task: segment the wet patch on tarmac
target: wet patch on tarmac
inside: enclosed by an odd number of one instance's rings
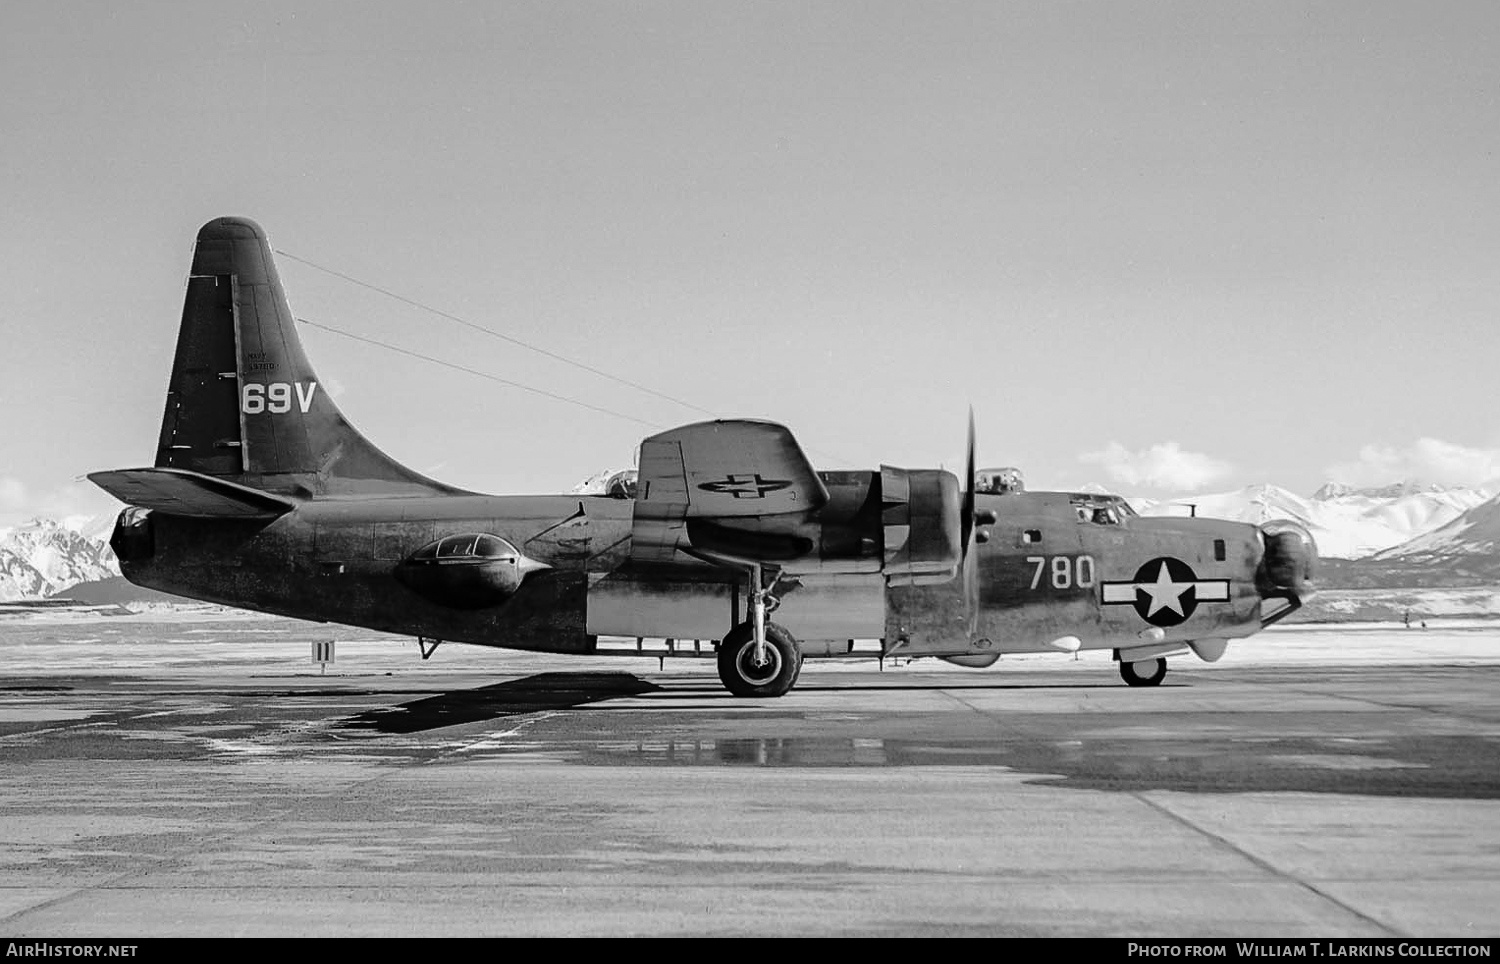
[[[867,767],[967,766],[1000,768],[1018,774],[1035,774],[1028,784],[1121,792],[1164,790],[1200,793],[1296,792],[1477,799],[1500,799],[1500,738],[1448,735],[1358,739],[1309,737],[1257,739],[1171,737],[1152,739],[888,739],[873,737],[739,737],[699,740],[590,741],[569,745],[548,742],[549,756],[586,765],[635,766]],[[495,748],[496,755],[537,752],[538,744],[530,742]]]
[[[1307,737],[1259,741],[1249,745],[1231,740],[1090,741],[1082,746],[1065,748],[1027,747],[1016,769],[1058,774],[1033,781],[1037,784],[1112,791],[1172,790],[1197,793],[1297,792],[1412,797],[1500,799],[1500,742],[1485,737],[1451,735],[1370,739],[1353,743],[1346,739]]]

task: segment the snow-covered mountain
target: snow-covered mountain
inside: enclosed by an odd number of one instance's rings
[[[1260,524],[1276,517],[1297,520],[1312,532],[1322,556],[1351,559],[1364,557],[1398,546],[1446,525],[1497,495],[1496,488],[1445,487],[1406,482],[1378,488],[1358,489],[1331,483],[1320,488],[1311,498],[1303,498],[1283,488],[1269,484],[1252,486],[1230,492],[1192,496],[1176,502],[1131,501],[1141,515],[1183,515],[1189,513],[1188,505],[1195,506],[1198,515]]]
[[[114,516],[99,517],[80,516],[63,520],[38,519],[7,529],[0,529],[0,601],[43,597],[57,593],[81,582],[96,580],[119,574],[118,564],[107,544]]]
[[[1486,571],[1500,572],[1500,495],[1469,509],[1454,519],[1403,544],[1375,555],[1376,560],[1431,565],[1459,565]]]

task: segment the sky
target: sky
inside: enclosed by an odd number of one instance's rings
[[[95,3],[8,0],[0,14],[0,523],[109,508],[84,473],[152,462],[195,233],[211,217],[245,215],[267,228],[297,316],[483,373],[475,375],[312,326],[300,330],[311,361],[349,419],[393,457],[454,485],[494,493],[564,491],[600,469],[629,466],[642,436],[713,414],[786,423],[819,468],[962,466],[967,409],[975,410],[980,464],[1021,466],[1034,489],[1098,483],[1133,495],[1162,496],[1270,482],[1307,494],[1328,479],[1369,486],[1409,478],[1475,485],[1500,476],[1500,152],[1500,6],[1491,2],[583,3]],[[522,382],[594,407],[553,400],[500,382]],[[651,388],[654,395],[586,371],[581,365]]]

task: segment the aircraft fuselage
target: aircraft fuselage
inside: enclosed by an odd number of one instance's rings
[[[717,640],[744,618],[745,596],[733,575],[707,563],[698,571],[652,572],[630,562],[632,501],[598,496],[467,496],[311,500],[273,521],[201,519],[151,513],[147,543],[116,539],[123,572],[134,582],[179,595],[299,618],[341,623],[394,633],[517,649],[569,653],[591,653],[599,635]],[[995,514],[975,550],[972,571],[946,580],[893,576],[882,570],[884,539],[878,504],[879,473],[821,473],[832,498],[810,525],[825,535],[810,557],[785,561],[775,593],[781,603],[776,616],[812,656],[845,654],[849,639],[882,639],[889,654],[970,656],[1059,651],[1058,640],[1075,639],[1080,649],[1128,648],[1249,635],[1261,627],[1261,600],[1254,580],[1263,549],[1255,526],[1218,520],[1118,518],[1106,525],[1078,518],[1078,506],[1090,497],[1040,491],[977,497],[975,508]],[[398,578],[398,568],[422,547],[467,533],[496,535],[542,566],[499,604],[468,607],[426,597]]]

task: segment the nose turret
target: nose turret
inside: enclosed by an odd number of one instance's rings
[[[1318,555],[1316,544],[1310,532],[1301,524],[1288,520],[1272,520],[1261,525],[1260,529],[1264,542],[1265,550],[1256,574],[1256,589],[1263,598],[1283,598],[1298,604],[1314,593],[1313,576]]]

